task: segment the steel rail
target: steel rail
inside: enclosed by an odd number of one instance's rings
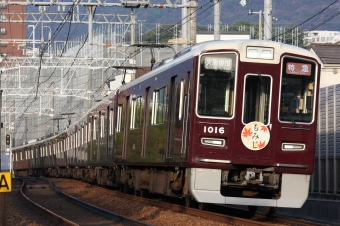
[[[46,214],[57,222],[66,226],[79,226],[79,225],[71,221],[56,214],[40,205],[36,203],[32,200],[27,197],[24,193],[24,189],[26,189],[26,184],[23,180],[23,183],[20,188],[20,193],[23,198],[30,204],[40,211],[44,212]]]
[[[77,199],[69,195],[68,195],[57,188],[52,182],[48,181],[53,189],[59,193],[61,195],[77,205],[92,212],[93,212],[113,220],[132,226],[150,226],[149,224],[139,221],[120,215],[103,209]]]

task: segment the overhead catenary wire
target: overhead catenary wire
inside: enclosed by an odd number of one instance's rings
[[[331,3],[322,9],[322,10],[308,18],[302,22],[300,24],[296,25],[287,31],[279,35],[275,36],[273,36],[271,40],[275,40],[277,37],[282,36],[286,34],[291,32],[292,31],[296,28],[307,22],[311,20],[317,16],[321,14],[326,10],[337,3],[338,1],[339,3],[339,0],[335,0],[335,1]]]

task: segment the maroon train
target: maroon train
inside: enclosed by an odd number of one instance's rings
[[[270,211],[277,207],[286,207],[299,208],[304,204],[308,194],[310,176],[314,169],[314,163],[319,80],[320,76],[320,60],[312,53],[303,49],[275,42],[254,40],[214,41],[192,46],[156,67],[150,72],[122,86],[88,111],[88,114],[66,130],[49,138],[39,140],[12,149],[15,176],[44,175],[60,177],[72,177],[106,186],[119,186],[124,190],[131,189],[142,195],[147,192],[185,198],[187,206],[193,199],[201,205],[207,203],[232,204],[269,207]]]

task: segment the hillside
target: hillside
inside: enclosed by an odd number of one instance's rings
[[[273,0],[273,16],[279,19],[273,22],[274,26],[279,26],[298,25],[321,11],[321,10],[336,0],[279,0]],[[247,4],[244,8],[239,4],[239,0],[221,0],[221,22],[230,26],[239,21],[245,21],[253,23],[258,23],[258,14],[248,15],[249,10],[256,12],[264,8],[263,4],[264,0],[247,0]],[[146,10],[142,9],[137,9],[137,20],[146,20],[146,23],[151,23],[169,24],[181,22],[181,9],[155,9],[151,8]],[[213,18],[214,16],[212,2],[205,0],[199,1],[199,6],[204,6],[202,10],[198,10],[197,23],[200,26],[206,26],[209,24],[213,24]],[[301,25],[301,28],[305,30],[310,28],[319,22],[336,12],[340,13],[340,1],[316,17]],[[338,16],[316,29],[329,30],[340,30],[340,16]],[[209,10],[208,6],[212,6]]]
[[[292,26],[301,25],[302,30],[335,30],[340,31],[340,16],[335,14],[340,12],[340,1],[330,7],[322,12],[324,8],[336,0],[273,0],[273,11],[272,15],[279,19],[273,22],[273,27],[288,26]],[[247,4],[244,8],[239,4],[239,0],[221,0],[221,24],[230,26],[239,21],[243,21],[251,23],[258,24],[258,14],[248,15],[249,10],[256,12],[264,8],[264,0],[247,0]],[[136,10],[136,21],[143,21],[143,33],[155,28],[157,24],[182,24],[181,13],[181,9],[155,8],[140,8]],[[197,11],[197,26],[206,27],[213,24],[213,3],[208,0],[199,0],[199,8]],[[110,7],[97,7],[96,16],[102,13],[109,14],[130,14],[132,10],[128,8]],[[79,25],[73,24],[70,30],[71,38],[79,37],[81,35],[87,34],[87,26],[83,24]],[[67,36],[69,23],[65,25],[56,39],[65,40]],[[28,6],[27,10],[33,11],[37,11],[39,7]],[[156,0],[152,3],[166,3],[166,0]],[[324,23],[327,18],[332,16],[336,16],[326,23]],[[85,7],[79,7],[81,11],[85,12]],[[39,39],[39,25],[36,32]],[[57,28],[56,23],[51,28]],[[318,24],[322,24],[322,26],[314,27]],[[138,23],[136,27],[138,35]],[[175,0],[170,1],[175,3]]]

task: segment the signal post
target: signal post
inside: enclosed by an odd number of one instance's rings
[[[1,214],[1,218],[2,226],[6,226],[6,222],[5,205],[5,192],[11,192],[12,190],[11,172],[1,172],[1,156],[2,152],[1,143],[1,135],[2,123],[0,123],[1,124],[0,129],[0,190]],[[2,99],[2,90],[0,90],[0,120],[1,122],[1,117]],[[9,147],[10,145],[10,136],[8,133],[6,136],[6,147]]]

